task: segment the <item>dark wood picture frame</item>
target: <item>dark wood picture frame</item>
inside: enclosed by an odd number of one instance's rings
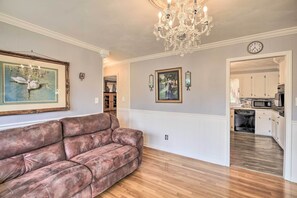
[[[182,103],[182,70],[181,66],[176,68],[164,69],[155,71],[156,85],[156,93],[155,97],[156,103]]]
[[[12,52],[8,51],[0,50],[0,68],[1,72],[0,85],[2,85],[0,88],[0,116],[11,115],[26,114],[41,113],[46,112],[61,111],[65,111],[70,110],[70,91],[69,68],[69,62],[65,62],[36,56]],[[17,72],[22,69],[26,66],[26,70],[30,72],[28,65],[29,62],[31,62],[35,65],[30,65],[31,70],[48,71],[56,71],[54,81],[56,86],[53,88],[59,88],[51,92],[53,96],[55,94],[56,101],[47,103],[46,100],[37,102],[32,100],[27,103],[18,104],[18,102],[12,103],[5,103],[4,100],[5,94],[4,81],[11,78],[15,80],[14,84],[23,84],[22,89],[26,89],[27,85],[27,91],[30,99],[30,95],[29,80],[31,75],[24,76],[20,77],[5,77],[5,68],[9,66],[6,65],[12,65],[12,68]],[[38,83],[36,90],[42,89]],[[48,74],[37,74],[36,76],[43,76]],[[23,80],[18,83],[17,79]],[[47,66],[51,68],[52,69],[48,69]],[[24,80],[29,79],[26,81]]]

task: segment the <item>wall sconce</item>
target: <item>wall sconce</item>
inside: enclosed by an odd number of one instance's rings
[[[151,74],[149,76],[149,85],[150,91],[152,91],[154,87],[154,76],[155,75]]]
[[[187,71],[185,74],[185,85],[187,89],[185,90],[189,91],[191,86],[191,72]]]
[[[83,72],[79,73],[79,78],[81,81],[85,79],[85,73],[81,73]]]

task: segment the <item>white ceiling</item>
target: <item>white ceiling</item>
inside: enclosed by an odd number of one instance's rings
[[[153,26],[157,19],[158,10],[149,3],[148,0],[46,0],[0,0],[0,12],[4,13],[40,26],[75,38],[88,43],[110,50],[112,59],[116,61],[162,52],[164,51],[162,43],[156,41],[153,33]],[[209,15],[213,16],[215,25],[209,37],[203,37],[202,43],[208,43],[228,39],[290,27],[297,26],[297,0],[208,0]]]
[[[278,71],[279,69],[279,61],[280,63],[283,59],[284,61],[284,57],[274,57],[270,58],[266,58],[250,60],[245,61],[233,62],[231,64],[231,68],[230,66],[231,73],[236,72],[245,72],[249,71],[252,72],[256,71],[271,70]]]

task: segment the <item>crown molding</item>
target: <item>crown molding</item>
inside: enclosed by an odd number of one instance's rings
[[[276,30],[262,33],[239,37],[232,39],[224,40],[216,42],[201,45],[201,46],[195,49],[194,48],[194,52],[199,51],[215,48],[227,46],[249,42],[256,40],[266,39],[284,36],[295,34],[297,34],[297,26]],[[172,51],[168,52],[165,52],[153,54],[145,56],[138,57],[121,61],[116,61],[114,62],[108,61],[111,62],[105,65],[108,67],[115,65],[126,63],[130,63],[143,61],[161,58],[172,56],[179,55],[178,51],[173,52]]]
[[[50,30],[37,25],[31,23],[11,16],[0,12],[0,21],[20,28],[49,37],[67,43],[96,52],[100,54],[103,59],[109,55],[109,51],[105,49],[96,46],[79,40],[69,36]]]

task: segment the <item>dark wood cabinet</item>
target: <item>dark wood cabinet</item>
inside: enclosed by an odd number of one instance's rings
[[[104,112],[115,111],[116,111],[117,105],[117,94],[115,93],[104,93]]]

